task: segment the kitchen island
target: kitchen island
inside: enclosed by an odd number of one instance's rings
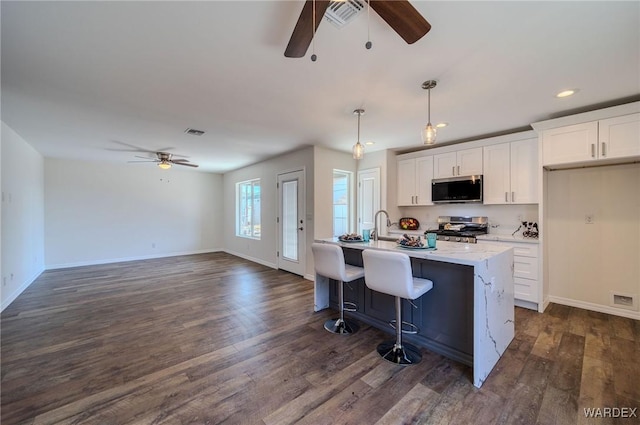
[[[473,382],[476,387],[480,387],[504,352],[514,336],[514,304],[513,249],[495,244],[468,244],[438,241],[437,250],[405,249],[390,241],[342,242],[335,238],[316,240],[320,242],[336,244],[342,247],[347,264],[362,266],[362,252],[365,248],[407,253],[411,259],[413,276],[433,280],[433,289],[412,302],[403,300],[403,320],[413,323],[420,329],[419,333],[403,337],[409,342],[473,367]],[[387,323],[395,318],[393,296],[373,291],[366,287],[363,278],[345,285],[344,299],[356,303],[356,311],[344,314],[390,333],[395,332]],[[338,309],[337,282],[320,275],[315,275],[314,306],[315,312],[330,307]]]

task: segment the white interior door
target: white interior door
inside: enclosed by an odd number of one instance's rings
[[[358,171],[358,233],[361,234],[364,228],[374,229],[374,215],[380,208],[380,168]]]
[[[278,253],[277,258],[278,268],[303,276],[305,272],[305,249],[306,245],[305,230],[305,193],[304,170],[299,170],[278,175],[278,201],[279,207],[278,220]]]

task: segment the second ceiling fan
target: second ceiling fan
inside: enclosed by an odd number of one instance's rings
[[[401,37],[409,44],[413,44],[429,32],[431,26],[421,14],[406,0],[369,0],[370,7]],[[331,1],[327,0],[307,0],[297,22],[285,52],[285,57],[297,58],[304,57],[316,31],[318,26],[322,20]],[[365,2],[368,0],[360,0]]]

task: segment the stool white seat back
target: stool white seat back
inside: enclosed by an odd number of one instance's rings
[[[428,291],[432,289],[433,285],[432,281],[425,279],[413,277],[411,267],[410,258],[405,253],[383,251],[367,249],[363,253],[363,260],[365,272],[365,278],[366,284],[369,288],[379,292],[412,300],[418,298]]]
[[[314,260],[314,267],[317,274],[336,280],[344,282],[349,282],[364,277],[364,268],[345,264],[344,255],[342,250],[339,246],[327,243],[312,243],[312,249]]]
[[[402,338],[403,329],[402,312],[402,299],[415,300],[433,288],[433,281],[426,279],[413,277],[410,258],[405,253],[366,249],[362,255],[365,273],[365,283],[371,290],[394,296],[396,317],[395,322],[396,340],[384,342],[378,345],[377,350],[381,357],[395,364],[404,365],[416,364],[421,361],[421,355],[419,349],[411,344],[403,343]],[[416,333],[418,328],[414,325],[405,323],[416,330],[408,333]]]
[[[356,307],[354,303],[350,302],[345,303],[344,298],[344,283],[353,281],[364,277],[364,268],[345,264],[343,249],[337,245],[326,243],[312,243],[312,249],[314,260],[314,268],[317,275],[323,276],[338,281],[339,301],[339,307],[340,317],[326,321],[324,327],[327,331],[338,334],[345,335],[350,335],[358,330],[358,326],[354,321],[344,319],[344,311],[356,311]]]

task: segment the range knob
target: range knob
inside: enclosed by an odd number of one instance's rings
[[[445,236],[444,239],[445,241],[449,241],[450,239],[450,237],[449,236]]]
[[[460,237],[456,237],[456,242],[460,242],[461,240],[461,238]]]

